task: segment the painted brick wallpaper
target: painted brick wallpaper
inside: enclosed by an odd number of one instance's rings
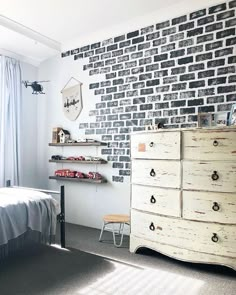
[[[145,125],[163,122],[167,128],[190,127],[197,126],[197,112],[210,112],[229,111],[232,105],[236,100],[236,33],[236,0],[235,0],[180,16],[173,19],[151,25],[128,33],[62,53],[62,58],[73,58],[75,62],[82,59],[87,60],[82,69],[90,76],[96,75],[98,82],[89,84],[89,88],[99,102],[94,104],[94,109],[90,110],[89,115],[94,117],[94,123],[79,123],[79,129],[85,129],[86,135],[101,134],[101,140],[108,143],[106,147],[102,149],[102,155],[112,162],[113,172],[113,182],[123,182],[125,177],[130,175],[130,165],[129,132],[145,130]]]

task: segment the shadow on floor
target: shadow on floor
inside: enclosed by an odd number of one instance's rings
[[[28,295],[55,294],[59,295],[72,294],[79,294],[79,290],[88,284],[100,278],[110,272],[114,269],[114,265],[106,259],[98,256],[87,253],[74,249],[63,250],[59,248],[51,247],[43,245],[33,245],[15,253],[1,262],[0,269],[0,295]]]

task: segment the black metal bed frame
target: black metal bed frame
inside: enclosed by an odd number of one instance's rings
[[[64,248],[65,248],[65,190],[64,185],[60,186],[60,191],[45,190],[41,189],[32,188],[16,186],[11,186],[11,182],[12,181],[8,180],[6,182],[6,187],[23,188],[29,189],[42,192],[51,194],[55,194],[60,195],[60,205],[61,211],[58,215],[58,220],[60,224],[60,237],[61,247]]]

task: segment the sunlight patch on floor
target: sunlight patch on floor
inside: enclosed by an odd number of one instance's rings
[[[121,264],[116,262],[108,261],[114,265],[115,270],[109,273],[83,289],[79,290],[79,294],[88,295],[99,295],[103,294],[122,295],[174,295],[190,294],[191,289],[191,295],[197,295],[204,284],[204,281],[197,279],[193,279],[186,276],[161,270],[148,268],[142,269],[135,267]]]
[[[50,244],[50,246],[58,249],[63,251],[72,252],[70,250],[66,248],[62,248],[59,244]]]

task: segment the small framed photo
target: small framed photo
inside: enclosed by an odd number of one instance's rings
[[[198,116],[198,127],[211,127],[212,125],[212,114],[210,113],[199,113]]]
[[[213,117],[214,126],[227,126],[228,124],[230,112],[222,111],[224,112],[219,112],[214,114]]]
[[[236,104],[233,104],[231,110],[229,118],[229,125],[236,125]]]

